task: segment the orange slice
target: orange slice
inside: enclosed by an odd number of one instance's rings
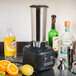
[[[8,63],[7,69],[8,70],[6,70],[9,75],[17,75],[18,73],[18,69],[16,65],[12,63],[10,63],[9,65]]]
[[[2,71],[6,71],[6,67],[9,66],[7,65],[11,63],[12,62],[5,60],[1,60],[0,63],[0,70]]]
[[[6,67],[9,63],[12,63],[10,61],[6,60],[2,60],[1,59],[0,64]]]
[[[0,71],[6,72],[5,71],[5,67],[0,64]]]

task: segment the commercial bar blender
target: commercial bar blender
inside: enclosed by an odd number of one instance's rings
[[[23,64],[29,64],[33,66],[37,71],[41,71],[45,70],[50,69],[54,66],[55,62],[55,54],[53,49],[44,43],[47,41],[45,40],[46,36],[46,24],[47,10],[48,6],[44,5],[32,5],[31,7],[30,5],[31,11],[31,21],[32,25],[31,23],[32,27],[32,39],[31,44],[24,47],[23,49],[24,53],[23,60]]]

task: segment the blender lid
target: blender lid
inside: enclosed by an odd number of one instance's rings
[[[32,5],[29,7],[34,8],[42,8],[40,7],[48,8],[48,6],[46,5]]]

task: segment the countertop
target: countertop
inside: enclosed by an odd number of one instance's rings
[[[67,70],[61,71],[57,69],[58,65],[57,66],[57,61],[54,63],[56,63],[54,67],[52,68],[54,69],[50,69],[42,72],[36,72],[31,76],[76,76],[76,74],[74,74]],[[23,58],[21,54],[20,53],[17,57],[16,62],[15,62],[19,68],[23,65],[21,64],[23,59]],[[4,59],[4,58],[3,54],[1,57],[0,55],[0,60]]]

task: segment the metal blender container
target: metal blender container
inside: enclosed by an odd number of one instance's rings
[[[32,30],[32,35],[33,47],[41,47],[41,43],[46,41],[46,24],[47,10],[48,6],[44,5],[34,5],[30,6],[31,8],[31,16]]]

